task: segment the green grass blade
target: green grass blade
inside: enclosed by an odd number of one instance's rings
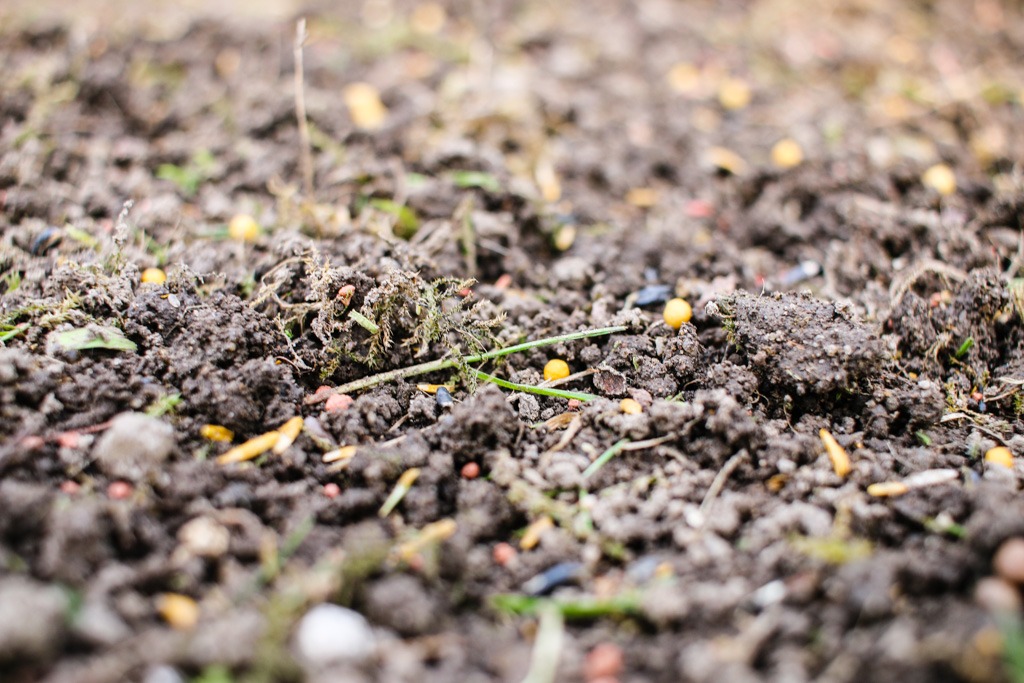
[[[605,451],[586,468],[582,474],[582,479],[585,480],[600,470],[603,466],[620,452],[631,440],[627,438],[619,440]]]
[[[560,390],[555,388],[515,383],[494,376],[471,367],[470,370],[478,379],[492,383],[506,389],[539,395],[588,401],[599,397],[585,392],[579,392]]]

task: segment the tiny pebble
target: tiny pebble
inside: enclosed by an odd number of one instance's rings
[[[642,307],[648,306],[654,304],[661,304],[671,298],[671,286],[663,284],[646,285],[636,292],[635,306]]]
[[[333,387],[326,385],[321,385],[314,391],[314,396],[320,396],[326,393],[332,391]]]
[[[443,386],[438,386],[435,395],[435,399],[438,406],[443,409],[449,408],[453,405],[454,400],[449,390]]]
[[[462,477],[469,480],[477,478],[480,473],[480,466],[475,462],[468,462],[462,467],[460,472]]]
[[[1000,578],[991,576],[980,579],[975,588],[974,597],[976,602],[992,614],[1015,614],[1021,610],[1022,604],[1020,593],[1017,587]]]
[[[352,397],[346,394],[332,394],[327,400],[325,404],[325,410],[329,413],[345,411],[352,405],[353,401]]]
[[[578,562],[563,562],[555,565],[525,582],[522,587],[523,592],[535,596],[547,595],[559,586],[576,581],[579,577],[584,565]]]
[[[123,500],[128,498],[132,495],[133,489],[132,485],[124,481],[114,481],[109,484],[107,488],[107,496],[113,500]]]
[[[68,431],[60,434],[56,437],[57,445],[63,448],[74,449],[79,447],[81,440],[81,435],[75,431]]]
[[[22,447],[27,450],[36,450],[43,447],[45,444],[45,440],[43,437],[36,435],[32,435],[22,438],[21,443]]]
[[[517,552],[511,544],[504,542],[500,542],[494,546],[493,553],[493,558],[496,564],[503,567],[507,566],[517,557]]]
[[[142,679],[142,683],[184,683],[185,679],[176,669],[168,665],[155,665],[148,668],[144,674]]]
[[[224,555],[228,550],[230,542],[230,531],[211,517],[199,516],[185,523],[177,532],[177,538],[187,552],[192,556],[215,558]]]
[[[993,567],[997,574],[1008,581],[1018,584],[1024,583],[1024,538],[1014,537],[1003,542],[993,557]]]
[[[581,407],[582,403],[579,399],[569,399],[567,403],[567,409],[571,411],[576,411]]]
[[[93,455],[100,470],[111,477],[135,481],[143,479],[159,470],[174,449],[176,441],[173,427],[159,419],[140,413],[124,413],[114,418],[109,427],[93,448]]]
[[[340,486],[336,483],[330,482],[325,484],[323,488],[323,492],[325,496],[332,499],[337,497],[341,493]]]
[[[60,487],[60,491],[64,493],[69,495],[73,495],[77,493],[80,489],[80,483],[70,480],[68,480],[61,483]]]
[[[0,661],[4,662],[4,681],[15,678],[8,666],[11,661],[31,661],[40,665],[60,650],[68,624],[69,597],[57,584],[41,583],[18,573],[0,574]]]
[[[294,643],[299,655],[315,666],[322,666],[340,662],[359,662],[371,657],[375,648],[375,636],[367,620],[357,612],[334,604],[324,603],[311,608],[302,618],[296,631]]]
[[[600,679],[617,677],[623,671],[624,659],[622,649],[614,643],[600,643],[587,654],[584,665],[584,677],[588,682],[593,683]]]
[[[691,218],[706,218],[711,216],[714,211],[714,207],[711,203],[704,200],[695,199],[688,201],[684,209],[687,216]]]

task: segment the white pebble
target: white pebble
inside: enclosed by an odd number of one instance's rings
[[[190,555],[215,558],[223,555],[228,551],[230,540],[230,531],[212,518],[203,516],[192,519],[180,528],[177,535],[183,549]]]
[[[166,460],[175,446],[174,430],[170,425],[141,413],[124,413],[114,418],[110,426],[96,444],[93,453],[99,467],[107,476],[135,481],[141,480],[154,473]]]
[[[324,603],[311,608],[301,620],[295,634],[295,647],[301,657],[317,667],[337,662],[357,662],[365,660],[374,654],[375,647],[375,636],[367,620],[355,611],[332,604]]]

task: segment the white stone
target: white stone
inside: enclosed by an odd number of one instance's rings
[[[110,426],[96,444],[93,453],[99,467],[107,476],[134,481],[139,481],[156,472],[166,460],[175,446],[174,428],[160,420],[141,413],[124,413],[114,418]]]
[[[357,612],[337,605],[325,603],[316,606],[309,610],[301,620],[297,629],[294,643],[299,656],[316,666],[321,666],[339,662],[357,662],[366,660],[373,655],[375,648],[375,636],[367,620]]]

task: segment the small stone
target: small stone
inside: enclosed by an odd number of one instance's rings
[[[352,405],[353,401],[352,397],[346,394],[332,394],[327,400],[325,404],[325,409],[328,413],[339,412],[346,410]]]
[[[124,481],[114,481],[109,484],[107,488],[107,496],[112,500],[126,500],[132,495],[133,491],[132,485]]]
[[[505,567],[511,563],[517,556],[517,552],[513,546],[505,542],[500,542],[494,546],[492,553],[495,563],[500,566]]]
[[[67,602],[62,591],[57,586],[44,584],[19,576],[11,576],[0,580],[0,662],[18,658],[28,658],[42,660],[51,654],[59,647],[64,626]]]
[[[480,466],[475,462],[467,462],[461,469],[460,473],[463,478],[471,480],[477,478],[480,473]]]
[[[222,556],[227,552],[230,542],[230,533],[226,527],[209,517],[196,517],[185,524],[178,530],[177,537],[182,546],[192,556],[214,558]]]
[[[72,480],[67,480],[62,482],[60,486],[60,491],[68,495],[73,495],[79,492],[80,488],[81,488],[79,483]]]
[[[142,683],[184,683],[184,678],[176,669],[168,665],[154,665],[147,669],[142,679]]]
[[[112,646],[122,641],[132,635],[132,630],[111,606],[107,604],[102,600],[95,599],[86,601],[77,614],[72,625],[72,630],[76,638],[81,639],[95,646]]]
[[[593,683],[600,679],[615,678],[622,672],[624,659],[622,649],[614,643],[600,643],[587,654],[584,666],[584,676],[587,681]]]
[[[323,494],[327,497],[331,499],[335,498],[341,493],[340,486],[336,483],[330,482],[325,484],[323,488]]]
[[[372,656],[376,645],[374,633],[366,619],[355,611],[332,604],[324,603],[311,608],[301,620],[297,629],[294,643],[299,655],[314,666],[324,666],[338,662],[357,662],[365,660]]]
[[[173,428],[160,420],[141,413],[124,413],[114,418],[109,428],[97,442],[93,454],[100,469],[109,476],[132,481],[139,481],[154,473],[161,467],[175,447],[175,437]]]
[[[1018,584],[1024,584],[1024,538],[1014,537],[1003,542],[993,558],[993,564],[996,574],[1010,582]]]
[[[974,596],[976,602],[992,614],[1016,614],[1022,609],[1022,602],[1020,593],[1016,586],[1000,578],[991,576],[981,579],[975,587]]]

